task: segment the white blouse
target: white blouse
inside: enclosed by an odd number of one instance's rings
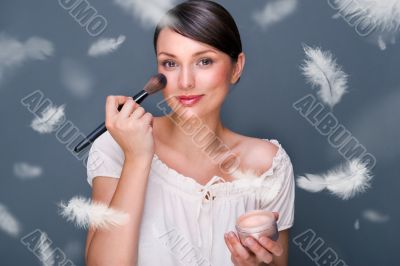
[[[139,240],[138,261],[138,266],[146,266],[163,265],[167,266],[186,265],[232,265],[230,252],[224,241],[224,232],[235,231],[235,220],[242,214],[253,209],[261,209],[279,212],[279,218],[277,222],[279,231],[289,228],[293,225],[295,192],[293,167],[288,155],[277,140],[262,139],[277,145],[279,149],[273,160],[271,168],[257,178],[249,178],[244,175],[240,178],[226,183],[222,177],[215,176],[204,186],[200,184],[190,177],[184,175],[169,167],[155,154],[152,161],[148,182]],[[120,177],[124,161],[124,154],[119,145],[107,131],[95,140],[90,149],[87,165],[87,181],[92,187],[92,179],[98,176]]]

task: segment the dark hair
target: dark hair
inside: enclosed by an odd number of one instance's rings
[[[222,6],[215,2],[207,0],[190,0],[179,4],[167,11],[167,12],[157,25],[154,34],[153,42],[155,54],[157,51],[157,42],[159,34],[162,29],[167,27],[184,36],[209,45],[225,53],[230,56],[232,62],[237,62],[238,56],[242,51],[242,45],[239,31],[233,18],[229,12]]]

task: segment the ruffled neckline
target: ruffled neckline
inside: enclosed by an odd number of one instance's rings
[[[250,180],[237,179],[230,181],[223,182],[211,184],[217,179],[225,180],[223,178],[215,174],[205,186],[197,182],[194,178],[184,175],[173,168],[171,168],[164,162],[159,158],[157,154],[154,154],[153,158],[153,162],[155,166],[156,170],[160,170],[160,174],[168,176],[168,177],[177,179],[181,185],[186,184],[196,189],[201,189],[212,186],[216,188],[225,186],[234,187],[242,187],[243,185],[247,185],[253,181],[256,183],[260,183],[261,179],[264,179],[264,177],[271,176],[275,173],[275,170],[281,161],[285,152],[278,140],[272,139],[262,138],[262,140],[268,141],[277,146],[278,150],[272,160],[272,164],[270,168],[266,171],[260,175],[259,175],[257,179],[249,181]]]

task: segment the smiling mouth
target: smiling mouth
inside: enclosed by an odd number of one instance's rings
[[[176,97],[181,104],[185,106],[192,106],[201,100],[204,95],[195,95],[191,96],[180,96]]]

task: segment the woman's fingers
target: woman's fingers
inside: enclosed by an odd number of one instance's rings
[[[118,108],[118,107],[120,104],[124,104],[128,98],[129,97],[124,96],[116,95],[118,96],[111,95],[109,96],[107,96],[106,101],[106,121],[110,119],[119,113]]]
[[[236,258],[234,254],[235,252],[233,248],[227,239],[227,234],[224,235],[224,240],[231,254],[231,260],[236,266]]]
[[[225,234],[224,237],[225,242],[231,254],[231,261],[236,265],[238,261],[240,261],[242,260],[239,254],[238,253],[233,247],[229,241],[228,236],[228,234]]]
[[[243,247],[236,235],[233,232],[229,232],[227,235],[227,240],[230,245],[232,249],[231,252],[234,257],[241,260],[247,260],[252,255],[245,249],[247,248]]]
[[[281,255],[283,251],[279,243],[265,237],[263,237],[259,240],[266,245],[265,247],[255,239],[251,237],[245,238],[244,244],[250,251],[247,250],[241,243],[237,237],[233,232],[228,233],[230,234],[225,234],[224,240],[230,251],[233,259],[237,262],[243,263],[247,265],[249,262],[252,266],[255,261],[261,261],[268,264],[272,262],[273,258],[273,254],[277,256]]]
[[[229,243],[227,235],[229,234],[225,234],[224,236],[224,240],[228,248],[231,252],[232,253],[233,252],[233,248],[231,244]]]
[[[139,119],[143,118],[145,123],[150,124],[152,123],[152,116],[150,113],[144,117],[143,117],[146,113],[145,109],[139,104],[134,101],[132,97],[122,96],[108,96],[106,103],[106,120],[114,117],[118,115],[123,118],[128,118],[133,117],[131,118]],[[119,111],[117,108],[122,105],[122,107]]]
[[[276,256],[278,256],[282,255],[283,251],[283,249],[280,243],[276,241],[274,241],[267,237],[263,236],[258,241],[263,247],[272,253]]]
[[[150,125],[152,126],[153,117],[151,113],[148,112],[144,114],[141,119],[142,119],[143,123],[148,124],[146,125]]]
[[[272,256],[270,252],[269,252],[254,239],[251,237],[247,237],[244,242],[245,242],[245,245],[255,254],[258,259],[259,260],[268,264],[268,263],[272,262],[273,257]]]
[[[138,105],[130,96],[125,103],[120,111],[120,117],[125,118],[129,118],[130,114],[131,115],[133,111],[134,113],[135,107],[137,110],[138,106]]]
[[[142,106],[139,105],[131,114],[130,117],[135,119],[139,119],[144,115],[146,111],[145,110]]]
[[[273,212],[274,216],[275,214],[275,219],[278,220],[279,218],[279,213],[277,212]]]

